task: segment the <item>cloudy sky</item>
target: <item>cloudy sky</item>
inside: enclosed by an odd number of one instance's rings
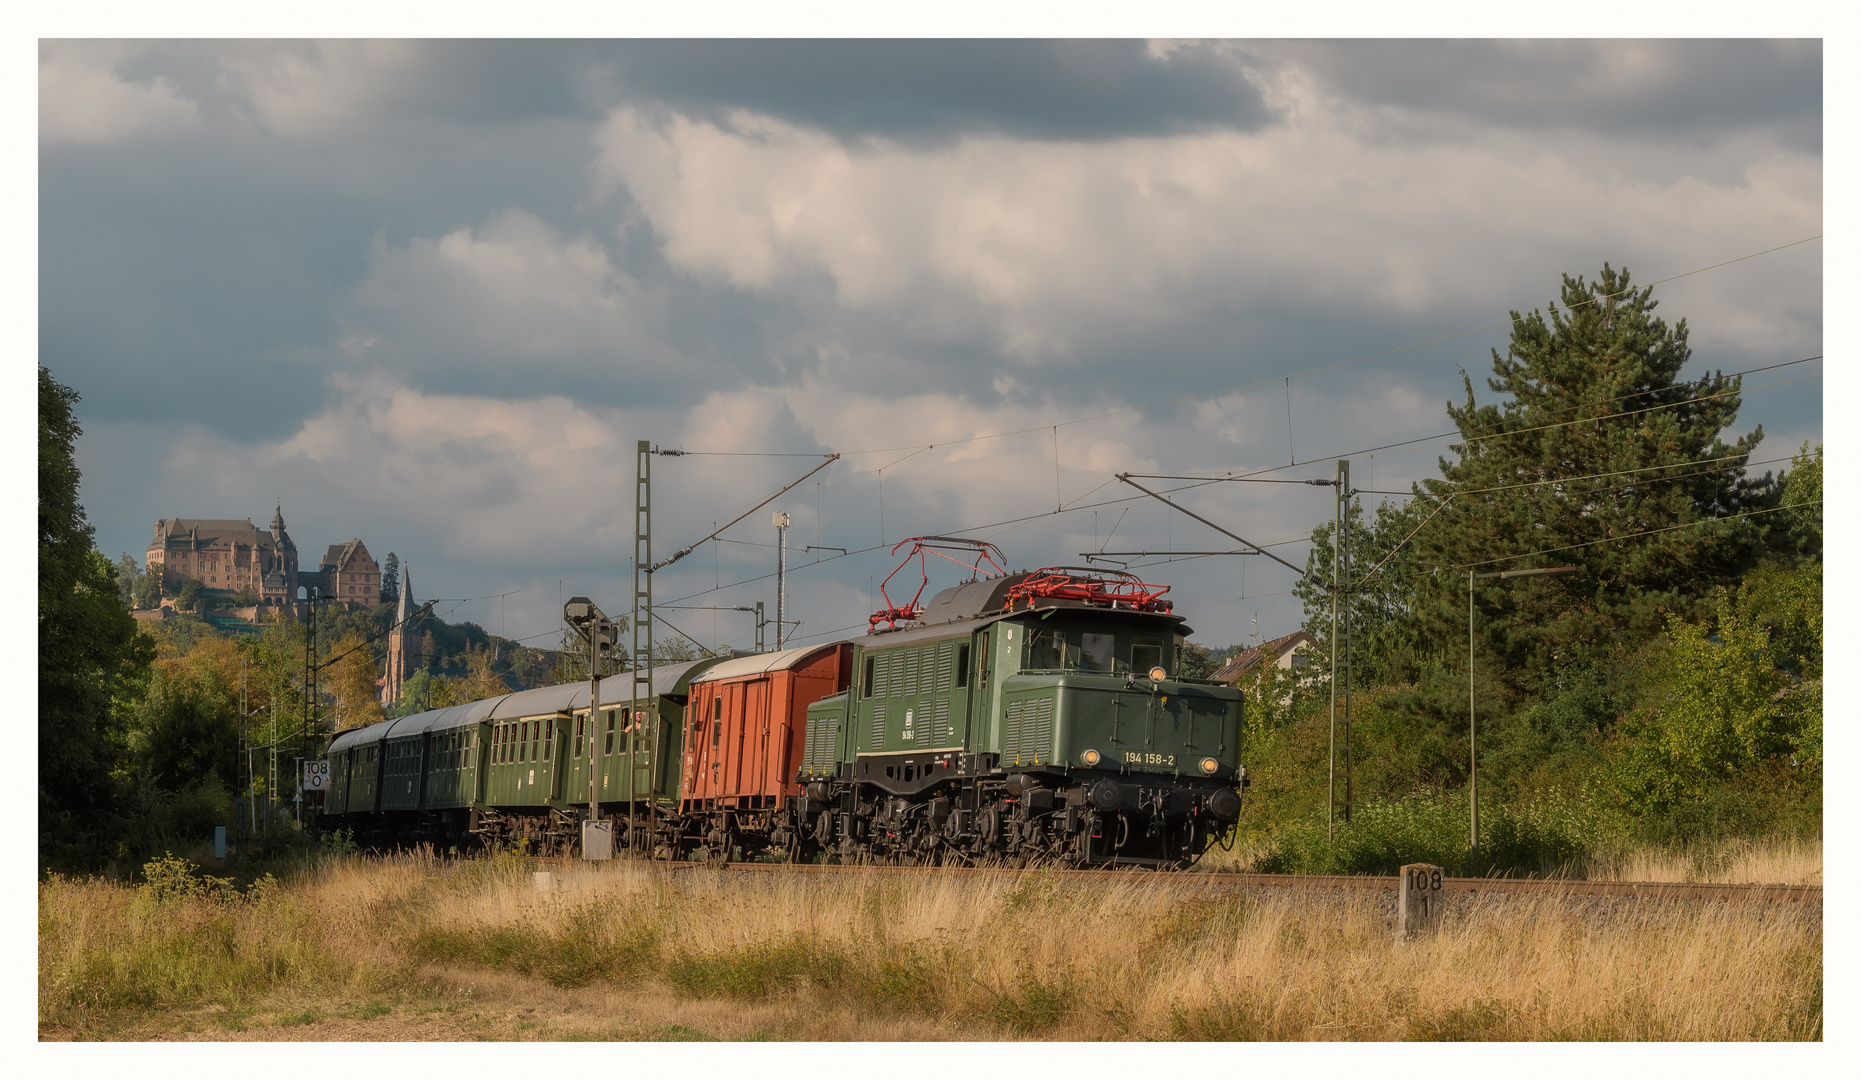
[[[504,636],[552,643],[567,594],[625,609],[635,440],[705,453],[653,459],[657,556],[694,541],[836,451],[843,457],[773,505],[793,514],[789,588],[797,640],[825,640],[863,626],[899,539],[930,532],[991,538],[1015,568],[1080,563],[1083,551],[1201,551],[1231,547],[1226,538],[1123,487],[1112,474],[1284,468],[1276,477],[1325,477],[1347,455],[1359,487],[1396,490],[1433,471],[1441,447],[1366,452],[1449,430],[1442,408],[1469,368],[1480,390],[1507,313],[1553,299],[1560,275],[1625,265],[1691,328],[1695,372],[1765,367],[1822,352],[1822,242],[1823,206],[1821,46],[1814,42],[1723,42],[855,42],[42,43],[39,49],[39,361],[81,393],[83,498],[105,552],[142,555],[158,516],[269,518],[276,498],[306,558],[353,536],[411,566],[416,594]],[[1261,557],[1132,562],[1174,594],[1202,641],[1216,646],[1295,628],[1290,572]],[[661,604],[774,606],[775,535],[766,508],[659,576]],[[1183,505],[1302,564],[1304,532],[1331,513],[1323,488],[1229,484],[1182,493]],[[1822,438],[1819,362],[1749,376],[1740,431],[1763,424],[1762,460]],[[668,609],[671,621],[706,644],[749,644],[745,614]]]

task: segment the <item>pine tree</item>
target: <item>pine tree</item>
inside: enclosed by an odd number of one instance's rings
[[[1573,564],[1577,573],[1516,583],[1482,582],[1475,585],[1483,643],[1508,670],[1530,674],[1592,662],[1616,646],[1645,640],[1663,630],[1671,613],[1688,614],[1717,585],[1731,583],[1759,552],[1766,526],[1736,516],[1775,503],[1773,478],[1747,479],[1743,467],[1762,437],[1761,427],[1728,446],[1718,434],[1735,423],[1741,379],[1714,372],[1696,381],[1677,381],[1690,355],[1685,319],[1670,327],[1655,315],[1651,287],[1631,289],[1629,272],[1605,266],[1596,282],[1565,275],[1559,308],[1512,317],[1512,339],[1504,356],[1494,349],[1490,391],[1510,397],[1500,404],[1476,404],[1470,379],[1463,375],[1465,402],[1447,407],[1463,441],[1440,464],[1442,479],[1424,481],[1417,493],[1452,498],[1410,544],[1411,567],[1433,576],[1414,576],[1420,633],[1444,646],[1466,634],[1466,573]]]

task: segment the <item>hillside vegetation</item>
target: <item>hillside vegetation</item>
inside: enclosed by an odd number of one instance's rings
[[[1338,623],[1356,671],[1337,713],[1350,713],[1351,821],[1326,824],[1331,728],[1330,686],[1264,670],[1250,684],[1246,760],[1253,783],[1242,831],[1261,868],[1323,872],[1389,872],[1405,861],[1432,861],[1464,874],[1581,874],[1652,847],[1677,852],[1739,838],[1819,839],[1822,783],[1822,451],[1805,445],[1786,457],[1760,454],[1761,429],[1724,441],[1735,424],[1745,379],[1714,372],[1692,382],[1676,378],[1690,357],[1685,320],[1670,327],[1655,315],[1651,291],[1606,266],[1595,282],[1569,276],[1550,312],[1514,313],[1510,348],[1492,354],[1491,403],[1478,403],[1469,377],[1463,401],[1447,406],[1459,439],[1410,498],[1354,507],[1340,542],[1329,521],[1315,527],[1310,579],[1298,587],[1321,656],[1330,650],[1333,544],[1345,551],[1352,585],[1340,595]],[[1473,581],[1472,704],[1477,708],[1481,847],[1470,848],[1469,573],[1574,566],[1570,574]],[[1339,745],[1338,801],[1344,801],[1344,749]]]

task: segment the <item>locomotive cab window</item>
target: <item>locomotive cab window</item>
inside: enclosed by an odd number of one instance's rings
[[[960,688],[968,687],[971,649],[968,643],[959,644],[956,654],[955,671],[955,687]]]
[[[861,698],[871,698],[874,694],[875,660],[873,656],[869,655],[865,657],[864,670],[864,676],[862,681]]]
[[[1131,646],[1131,658],[1130,669],[1132,673],[1141,675],[1163,664],[1163,647],[1160,639],[1139,637],[1134,639]]]
[[[1069,641],[1065,632],[1055,628],[1048,628],[1039,631],[1031,636],[1028,642],[1026,668],[1033,670],[1063,670],[1077,667],[1079,653],[1078,645]]]
[[[1079,658],[1079,670],[1086,672],[1111,673],[1114,667],[1116,639],[1114,635],[1086,632],[1081,635]]]

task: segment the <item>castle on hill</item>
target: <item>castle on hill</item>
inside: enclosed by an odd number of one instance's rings
[[[314,572],[299,569],[299,552],[286,529],[279,504],[267,532],[249,519],[193,519],[176,517],[159,519],[146,554],[147,569],[160,577],[163,597],[174,597],[190,579],[206,589],[236,593],[250,586],[260,612],[280,610],[299,612],[299,589],[330,599],[348,608],[372,606],[380,602],[381,569],[359,538],[328,546]]]
[[[236,593],[250,587],[257,600],[249,615],[253,619],[282,610],[302,619],[312,595],[348,609],[374,607],[381,599],[381,569],[360,538],[328,546],[315,571],[300,570],[298,549],[286,530],[280,503],[266,531],[249,519],[195,519],[175,517],[159,519],[146,554],[146,569],[159,577],[163,599],[175,597],[190,580],[207,590]],[[389,634],[381,694],[384,705],[398,700],[404,682],[421,667],[421,642],[414,625],[410,579],[402,570],[394,628]]]

